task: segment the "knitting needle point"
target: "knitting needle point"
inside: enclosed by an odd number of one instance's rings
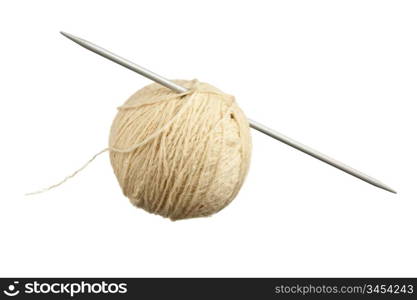
[[[336,160],[288,137],[269,128],[253,120],[249,120],[250,126],[255,129],[296,149],[305,153],[330,165],[341,170],[366,182],[380,188],[393,193],[396,193],[396,191],[379,181]],[[83,47],[118,64],[123,66],[168,88],[176,92],[181,93],[186,92],[187,89],[155,73],[109,51],[90,42],[65,32],[59,32],[69,39]]]
[[[315,158],[324,162],[343,171],[364,181],[375,186],[385,190],[393,193],[397,193],[397,192],[385,184],[376,179],[369,176],[359,171],[348,166],[343,163],[332,158],[322,153],[296,141],[284,135],[264,126],[265,125],[260,124],[255,121],[251,120],[251,127],[284,143]]]

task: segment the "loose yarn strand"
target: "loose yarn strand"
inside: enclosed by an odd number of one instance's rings
[[[66,177],[61,181],[55,184],[48,187],[34,192],[26,193],[25,196],[28,196],[43,193],[50,190],[55,188],[63,184],[70,179],[74,177],[80,172],[83,170],[100,155],[109,150],[107,147],[96,154],[91,158],[81,167],[75,171],[71,174]]]

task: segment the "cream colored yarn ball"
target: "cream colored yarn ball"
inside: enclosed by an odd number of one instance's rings
[[[131,96],[120,109],[113,122],[110,135],[109,146],[110,159],[116,176],[125,196],[136,206],[148,211],[174,220],[212,215],[227,206],[235,197],[241,188],[249,167],[251,150],[251,141],[248,120],[236,103],[233,96],[224,93],[209,84],[196,81],[175,80],[175,82],[191,90],[181,94],[176,93],[155,83],[141,89]]]

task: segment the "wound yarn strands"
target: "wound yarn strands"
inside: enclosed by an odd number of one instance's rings
[[[136,206],[148,211],[174,220],[207,216],[214,214],[229,204],[239,192],[249,168],[251,149],[251,141],[248,120],[237,105],[233,96],[224,93],[209,84],[196,81],[175,80],[176,83],[189,89],[186,93],[179,94],[154,83],[141,89],[131,96],[120,109],[112,124],[108,148],[113,169],[124,194]]]

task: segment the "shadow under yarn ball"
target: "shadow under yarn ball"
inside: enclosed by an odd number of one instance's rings
[[[233,96],[224,93],[209,84],[196,81],[175,80],[176,83],[189,89],[186,93],[179,94],[157,84],[151,84],[141,89],[134,94],[120,107],[111,127],[109,146],[110,159],[116,176],[125,196],[136,206],[148,211],[174,220],[212,215],[226,206],[235,198],[243,183],[250,163],[251,143],[248,120],[236,103]]]

